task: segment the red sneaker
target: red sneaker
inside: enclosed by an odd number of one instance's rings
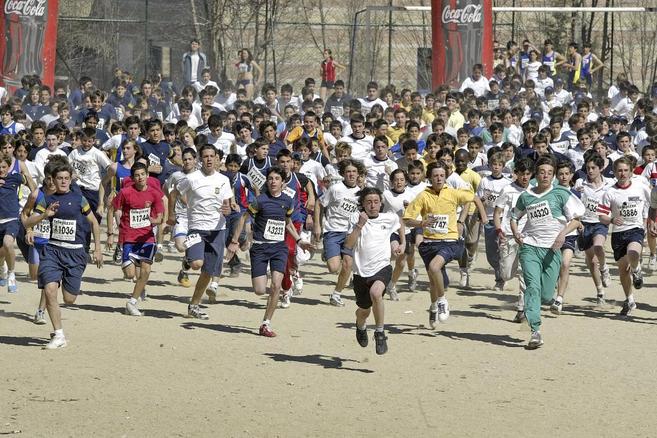
[[[266,324],[262,324],[259,329],[259,333],[261,336],[270,337],[276,337],[276,333],[275,332],[271,330],[270,326]]]

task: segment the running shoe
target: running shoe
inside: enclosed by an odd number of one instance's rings
[[[640,267],[639,267],[634,271],[632,273],[632,279],[634,288],[638,290],[642,288],[643,286],[643,279],[642,272]]]
[[[268,324],[262,324],[260,327],[259,331],[259,335],[262,336],[272,338],[272,337],[276,337],[276,334],[271,328]]]
[[[418,270],[414,268],[409,272],[408,277],[408,285],[409,289],[411,292],[415,292],[417,285]]]
[[[602,282],[603,287],[607,287],[609,286],[611,277],[610,276],[609,266],[605,265],[604,269],[600,269],[600,271]]]
[[[208,314],[201,310],[199,306],[200,305],[195,305],[189,304],[188,307],[188,312],[186,317],[189,318],[199,319],[204,320],[208,320],[209,318]]]
[[[443,323],[446,322],[449,317],[450,312],[449,309],[449,305],[446,299],[443,301],[439,301],[438,304],[438,318],[439,322]]]
[[[280,304],[281,308],[285,309],[290,307],[290,300],[291,292],[292,291],[289,290],[281,292],[280,298],[279,298],[281,303]]]
[[[154,261],[158,263],[162,262],[164,259],[163,252],[163,248],[161,244],[158,244],[157,246],[157,250],[154,256]]]
[[[526,320],[526,316],[524,310],[518,310],[513,320],[514,323],[521,323]]]
[[[292,289],[293,295],[301,295],[303,290],[303,280],[298,272],[291,276],[292,280]]]
[[[436,321],[438,309],[432,309],[430,306],[429,313],[429,324],[432,329],[435,329],[436,325]]]
[[[387,343],[387,337],[386,337],[384,332],[382,331],[375,331],[374,335],[375,343],[375,348],[376,354],[381,355],[385,354],[388,350]]]
[[[217,298],[218,286],[219,288],[218,282],[213,281],[206,290],[207,296],[208,294],[208,299],[209,303],[213,303],[211,304],[217,303]]]
[[[7,277],[7,283],[8,293],[17,293],[18,291],[17,283],[16,281],[15,274],[14,272],[10,272]]]
[[[463,269],[460,272],[460,279],[459,283],[460,287],[465,288],[469,287],[469,274],[467,270]]]
[[[7,285],[7,281],[8,269],[6,263],[4,263],[1,270],[0,271],[0,287],[4,287]]]
[[[44,309],[37,309],[34,316],[33,323],[39,325],[43,325],[47,323],[47,322]]]
[[[44,349],[48,349],[50,350],[55,349],[62,348],[67,346],[67,341],[64,335],[54,335],[56,336],[52,336],[50,342],[43,347]]]
[[[388,293],[391,301],[399,301],[399,296],[395,286],[389,288]]]
[[[657,270],[657,255],[651,255],[649,258],[649,262],[648,266],[651,271],[653,271]]]
[[[344,307],[346,303],[342,300],[340,295],[333,293],[335,294],[332,294],[329,301],[330,305],[338,307]]]
[[[127,301],[126,306],[126,314],[132,316],[142,316],[142,314],[139,310],[136,304],[134,304],[129,301]]]
[[[556,315],[560,315],[562,311],[563,302],[555,300],[551,305],[550,308],[551,313],[555,314]]]
[[[505,281],[501,280],[495,282],[494,290],[498,292],[504,291],[503,290],[505,285]]]
[[[625,300],[621,309],[620,314],[622,316],[630,316],[632,313],[637,307],[635,302],[634,301],[631,303],[627,300]]]
[[[189,278],[188,273],[183,270],[180,270],[178,275],[177,280],[180,285],[184,287],[189,287],[191,286],[191,282]]]
[[[542,335],[541,337],[540,331],[533,331],[532,330],[530,339],[527,346],[528,349],[536,349],[543,345]]]
[[[356,337],[358,344],[362,347],[367,347],[368,345],[368,338],[367,329],[362,329],[362,330],[357,327],[356,330]]]
[[[606,301],[604,297],[604,294],[598,294],[596,298],[596,305],[599,306],[604,306],[606,305]]]
[[[241,266],[239,265],[235,265],[237,266],[231,266],[230,268],[230,272],[229,276],[232,278],[238,278],[241,271]]]

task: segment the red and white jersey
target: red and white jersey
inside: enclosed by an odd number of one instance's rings
[[[144,191],[137,190],[133,185],[120,190],[118,194],[114,199],[113,203],[114,209],[122,212],[119,227],[119,242],[138,243],[155,242],[151,218],[155,218],[159,214],[164,212],[161,192],[148,185]]]
[[[602,177],[602,184],[598,187],[595,186],[585,178],[579,179],[577,180],[573,189],[581,193],[581,200],[586,208],[586,212],[580,220],[584,223],[599,223],[598,207],[601,202],[604,195],[613,184],[614,186],[615,180],[613,179]]]
[[[610,187],[603,196],[601,201],[597,208],[598,215],[606,215],[613,219],[622,217],[623,225],[613,225],[612,232],[620,232],[636,228],[644,228],[644,221],[648,214],[648,210],[650,197],[650,191],[649,187],[632,181],[629,186],[622,188],[616,184]]]

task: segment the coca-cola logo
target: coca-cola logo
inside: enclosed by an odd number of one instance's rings
[[[458,9],[452,9],[450,5],[446,5],[442,12],[442,23],[446,24],[451,23],[455,23],[460,25],[478,23],[482,21],[482,5],[466,5],[465,7]]]
[[[5,15],[14,14],[28,16],[42,17],[45,13],[47,0],[6,0],[4,7],[4,11]]]

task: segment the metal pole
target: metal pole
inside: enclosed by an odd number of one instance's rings
[[[144,11],[145,15],[144,22],[144,78],[147,78],[148,74],[148,67],[150,54],[150,50],[148,37],[149,33],[148,34],[149,12],[149,0],[145,0],[144,5],[145,9]]]
[[[512,11],[512,22],[511,37],[511,41],[515,41],[515,28],[516,30],[515,21],[515,11],[516,10]],[[515,9],[516,2],[515,0],[512,1],[512,5]]]
[[[268,41],[269,34],[270,30],[269,28],[270,24],[269,11],[269,0],[265,1],[265,41]],[[267,43],[265,44],[264,65],[264,83],[268,82],[268,56]]]
[[[371,14],[370,9],[367,9],[366,14],[366,43],[365,47],[372,52],[369,69],[369,77],[368,81],[372,81],[374,66],[375,55],[375,51],[373,45],[373,40],[371,32],[372,31],[371,26]]]
[[[357,11],[354,15],[354,19],[352,29],[352,34],[350,51],[349,66],[349,72],[348,77],[347,90],[351,93],[352,78],[353,70],[353,64],[355,48],[356,36],[357,23],[358,15],[366,11],[368,9],[364,9]]]
[[[610,45],[611,49],[610,60],[610,87],[614,82],[614,72],[613,74],[614,67],[614,63],[615,41],[615,14],[611,14],[611,41]],[[614,6],[615,0],[612,0],[612,7]]]
[[[392,53],[392,6],[393,0],[390,0],[389,3],[390,9],[388,13],[388,79],[387,83],[390,84],[392,75],[392,63],[391,59]]]

